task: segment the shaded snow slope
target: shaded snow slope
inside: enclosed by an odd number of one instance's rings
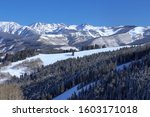
[[[55,100],[66,100],[71,97],[74,92],[77,93],[78,92],[77,87],[78,89],[78,85],[77,85],[72,88],[66,91],[60,95],[52,99]]]
[[[129,67],[134,61],[130,62],[128,62],[121,65],[117,66],[116,70],[119,71],[121,71],[125,68]]]
[[[95,82],[91,83],[90,83],[85,86],[81,89],[78,89],[78,86],[80,85],[77,85],[70,89],[66,91],[58,96],[52,99],[55,100],[66,100],[70,98],[75,92],[77,96],[78,94],[79,96],[79,94],[82,90],[83,88],[83,90],[88,89],[89,89],[90,85],[93,85]]]

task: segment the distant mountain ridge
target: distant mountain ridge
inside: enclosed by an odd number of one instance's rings
[[[123,45],[134,44],[142,44],[146,43],[150,41],[150,27],[128,26],[123,26],[107,27],[103,26],[103,27],[89,25],[89,24],[74,25],[58,24],[53,24],[39,23],[41,22],[36,23],[26,26],[24,26],[14,22],[0,22],[0,52],[5,52],[22,50],[28,48],[44,49],[45,48],[67,49],[78,49],[84,46],[97,44],[101,46],[106,44],[106,47],[110,47]]]

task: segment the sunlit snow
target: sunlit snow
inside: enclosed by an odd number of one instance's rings
[[[100,49],[89,50],[77,52],[76,51],[74,56],[72,56],[72,53],[67,53],[51,54],[40,54],[33,57],[26,58],[25,60],[21,60],[21,61],[14,62],[7,66],[1,68],[1,72],[4,73],[10,73],[13,77],[14,75],[18,77],[23,74],[25,73],[25,68],[16,68],[14,67],[21,63],[27,60],[34,60],[40,58],[43,63],[44,66],[55,63],[56,62],[61,60],[65,60],[71,58],[83,57],[86,56],[91,55],[97,53],[110,51],[114,51],[124,47],[128,47],[126,46],[122,46],[118,47],[112,47]]]

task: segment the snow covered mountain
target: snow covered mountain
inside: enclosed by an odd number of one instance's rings
[[[97,44],[101,46],[104,45],[107,47],[111,47],[123,45],[138,44],[142,44],[150,41],[149,36],[150,38],[150,27],[127,26],[106,27],[102,27],[94,26],[87,24],[76,25],[56,24],[36,23],[26,26],[24,26],[14,22],[0,22],[0,52],[5,52],[22,50],[28,48],[44,49],[45,48],[69,49],[73,48],[74,49],[80,49],[82,46],[93,45]]]
[[[22,27],[22,26],[14,22],[0,22],[0,31],[3,32],[10,33],[11,34],[15,34],[18,29]]]

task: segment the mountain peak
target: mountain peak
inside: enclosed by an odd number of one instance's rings
[[[0,22],[0,31],[5,32],[7,32],[13,34],[20,28],[23,27],[21,25],[15,22]]]
[[[43,25],[45,25],[45,23],[40,22],[37,22],[30,24],[29,27],[37,27]]]

